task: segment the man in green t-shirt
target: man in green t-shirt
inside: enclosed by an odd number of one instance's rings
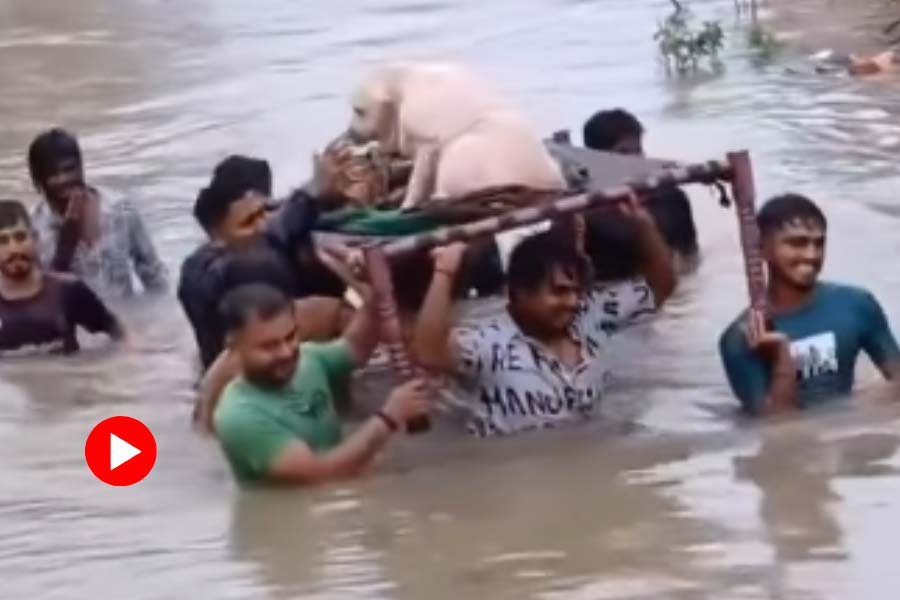
[[[241,374],[225,388],[213,417],[215,432],[237,479],[243,482],[271,482],[310,484],[354,476],[367,467],[393,432],[403,429],[406,423],[425,414],[427,406],[423,381],[412,381],[393,390],[380,411],[344,440],[334,405],[333,390],[349,377],[353,370],[367,362],[377,342],[375,319],[369,306],[359,310],[342,338],[326,343],[299,343],[297,318],[291,301],[275,288],[261,284],[250,284],[233,289],[223,300],[221,310],[226,327],[229,346],[238,358]]]
[[[818,280],[824,262],[827,222],[824,213],[808,198],[795,194],[787,194],[770,199],[757,216],[768,273],[768,297],[772,323],[768,325],[749,318],[745,310],[720,337],[719,350],[730,385],[745,411],[754,415],[806,407],[850,394],[853,389],[857,357],[865,352],[887,380],[900,381],[900,350],[881,306],[871,293],[862,288]]]

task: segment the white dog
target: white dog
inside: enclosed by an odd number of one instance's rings
[[[563,189],[564,182],[561,172],[524,115],[495,88],[463,65],[452,63],[403,63],[385,66],[374,71],[362,83],[353,96],[353,116],[350,127],[350,136],[359,141],[377,140],[390,152],[394,152],[413,160],[413,170],[402,208],[411,208],[432,196],[455,197],[492,186],[514,184],[543,189]]]
[[[357,141],[378,141],[386,150],[411,159],[414,166],[401,208],[412,208],[432,197],[457,197],[489,187],[505,185],[522,185],[539,189],[565,189],[565,182],[561,171],[524,114],[487,81],[463,65],[449,62],[421,62],[386,65],[371,72],[353,94],[353,118],[348,132]],[[514,243],[535,229],[526,228],[497,237],[504,265]]]

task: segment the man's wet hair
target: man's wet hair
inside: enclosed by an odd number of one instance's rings
[[[757,213],[757,222],[760,232],[764,236],[777,231],[794,222],[811,223],[820,226],[823,230],[827,230],[827,218],[821,209],[808,197],[794,193],[788,193],[770,198]]]
[[[74,162],[79,168],[82,164],[82,156],[79,144],[75,136],[62,128],[53,128],[39,134],[31,143],[28,153],[28,162],[30,174],[33,184],[39,188],[51,176],[58,172],[61,165],[67,162]]]
[[[557,267],[582,285],[586,285],[590,276],[587,262],[576,248],[572,238],[556,228],[545,232],[539,233],[525,239],[516,246],[510,256],[507,277],[508,288],[511,294],[518,291],[533,291],[546,282]]]
[[[225,218],[231,205],[242,198],[249,191],[255,191],[267,197],[271,196],[272,186],[272,174],[267,161],[240,155],[231,155],[215,167],[209,186],[201,189],[195,202],[193,213],[198,223],[208,232],[220,224]]]
[[[594,278],[600,281],[616,281],[633,277],[639,272],[641,261],[640,237],[636,223],[631,219],[621,214],[609,211],[585,215],[585,252],[590,259]]]
[[[261,243],[244,248],[229,250],[223,258],[225,262],[222,273],[224,293],[249,284],[264,284],[275,288],[288,296],[294,296],[294,283],[290,269],[285,260],[273,249],[266,244]]]
[[[699,252],[698,236],[690,200],[684,191],[676,186],[666,186],[656,190],[647,196],[646,207],[653,218],[659,231],[671,249],[684,256],[696,256]]]
[[[583,139],[585,147],[600,151],[609,151],[623,139],[630,136],[641,137],[644,132],[643,126],[633,114],[620,108],[597,112],[585,122],[583,129]]]
[[[219,312],[226,332],[233,333],[242,329],[249,322],[254,319],[267,321],[284,312],[292,310],[292,301],[282,292],[271,285],[260,283],[253,283],[237,287],[226,293],[219,306]]]
[[[5,229],[14,227],[20,224],[24,224],[27,228],[31,229],[31,219],[26,209],[22,203],[16,200],[2,199],[0,202],[0,229]]]

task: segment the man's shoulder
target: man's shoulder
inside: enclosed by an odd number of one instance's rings
[[[54,220],[54,214],[47,203],[46,199],[40,198],[35,204],[30,211],[30,217],[32,222],[32,226],[39,234],[44,230],[50,227]],[[38,240],[42,242],[47,240]]]
[[[509,341],[522,331],[519,328],[508,313],[505,310],[501,315],[497,315],[464,320],[454,327],[454,334],[476,339]]]
[[[222,257],[227,252],[225,248],[217,244],[210,242],[205,242],[196,248],[183,260],[181,270],[182,274],[198,269],[204,269],[212,262]]]
[[[305,386],[304,376],[311,373],[310,369],[332,376],[342,373],[348,373],[354,369],[355,365],[350,344],[342,337],[324,342],[303,342],[300,346],[298,369],[293,379],[293,385]]]
[[[344,338],[338,338],[327,341],[305,341],[300,344],[300,353],[302,358],[311,359],[318,361],[328,361],[334,353],[349,353],[349,345]]]
[[[100,202],[101,212],[125,212],[136,211],[135,205],[127,195],[123,194],[116,190],[102,186],[96,187],[91,188],[95,193]]]
[[[212,243],[206,242],[194,250],[183,260],[180,271],[179,290],[183,288],[203,288],[209,282],[211,277],[217,280],[223,273],[225,265],[224,259],[227,255],[227,249]]]
[[[78,291],[86,289],[92,292],[87,284],[80,278],[76,275],[69,272],[49,271],[44,274],[44,286],[50,289],[57,289],[65,292],[74,291]]]
[[[75,274],[67,272],[55,271],[48,271],[44,273],[44,281],[53,285],[69,285],[82,282]]]
[[[831,301],[847,302],[851,303],[868,302],[874,299],[874,295],[868,290],[862,287],[858,286],[827,281],[823,281],[818,284],[818,292],[821,298]]]

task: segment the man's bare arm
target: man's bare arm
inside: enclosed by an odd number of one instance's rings
[[[363,304],[355,313],[341,336],[347,342],[355,365],[361,366],[367,363],[378,344],[378,323],[371,286],[362,280],[362,258],[360,254],[322,247],[317,249],[317,257],[362,298]]]
[[[233,352],[226,348],[217,358],[203,376],[200,383],[193,416],[195,426],[205,433],[214,433],[213,420],[213,415],[221,395],[227,385],[240,374],[240,365],[238,357]]]
[[[465,248],[464,244],[454,244],[444,248],[437,249],[433,252],[434,262],[434,274],[415,326],[412,345],[415,358],[425,367],[439,372],[450,373],[456,372],[459,362],[458,352],[451,332],[453,305],[452,295],[455,278],[461,264]]]
[[[642,259],[641,272],[654,295],[654,303],[657,308],[661,307],[674,291],[677,284],[677,277],[673,257],[673,252],[664,239],[651,215],[635,199],[624,207],[623,212],[633,218],[637,225]]]
[[[310,485],[357,476],[370,465],[377,453],[386,443],[394,429],[403,429],[410,420],[428,414],[427,388],[423,380],[412,380],[395,389],[385,403],[381,412],[384,416],[373,416],[336,448],[320,454],[314,454],[307,444],[299,440],[288,445],[269,467],[268,477],[271,481]]]

